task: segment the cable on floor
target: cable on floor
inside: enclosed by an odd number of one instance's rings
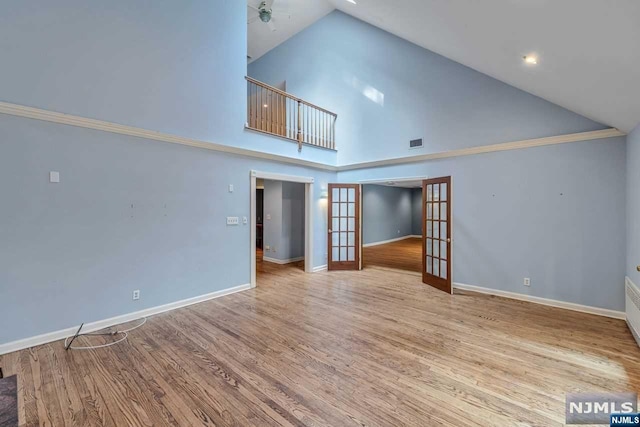
[[[131,328],[122,330],[118,330],[108,333],[90,333],[80,334],[80,329],[81,331],[83,325],[81,325],[79,330],[75,335],[71,337],[67,337],[64,344],[65,350],[89,350],[109,347],[120,343],[126,340],[128,336],[128,333],[142,326],[146,323],[147,317],[143,318],[141,323]],[[81,346],[75,347],[71,345],[76,338],[83,336],[115,336],[117,335],[122,335],[121,338],[113,342],[107,344],[91,346]]]

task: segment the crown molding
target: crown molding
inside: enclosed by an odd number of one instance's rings
[[[439,159],[473,155],[528,148],[625,136],[626,134],[615,128],[532,139],[501,143],[446,151],[421,155],[395,158],[375,161],[363,162],[337,166],[236,147],[200,140],[109,122],[4,102],[0,102],[0,114],[4,114],[113,133],[210,150],[243,156],[303,166],[315,169],[338,172],[361,169],[422,162]]]
[[[130,126],[51,111],[4,102],[0,102],[0,113],[15,116],[61,124],[90,129],[136,137],[157,141],[182,145],[226,153],[292,164],[318,169],[337,172],[337,167],[321,163],[236,147],[159,132]]]

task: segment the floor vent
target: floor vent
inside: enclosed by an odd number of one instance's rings
[[[628,277],[626,280],[625,305],[626,319],[629,327],[639,345],[640,345],[640,290]]]

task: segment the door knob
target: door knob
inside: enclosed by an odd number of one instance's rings
[[[446,241],[448,242],[446,243],[451,243],[451,239],[449,238],[448,237]]]
[[[327,231],[330,233],[334,232],[330,229]]]

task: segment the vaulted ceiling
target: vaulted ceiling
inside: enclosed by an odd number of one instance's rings
[[[268,30],[256,23],[249,26],[249,52],[255,59],[322,17],[335,8],[446,57],[599,122],[629,132],[640,122],[640,0],[357,0],[355,5],[346,0],[275,0],[274,6],[289,9],[292,15],[274,32]],[[539,56],[538,65],[525,65],[522,56],[531,54]],[[249,4],[258,4],[259,0],[249,0]]]

